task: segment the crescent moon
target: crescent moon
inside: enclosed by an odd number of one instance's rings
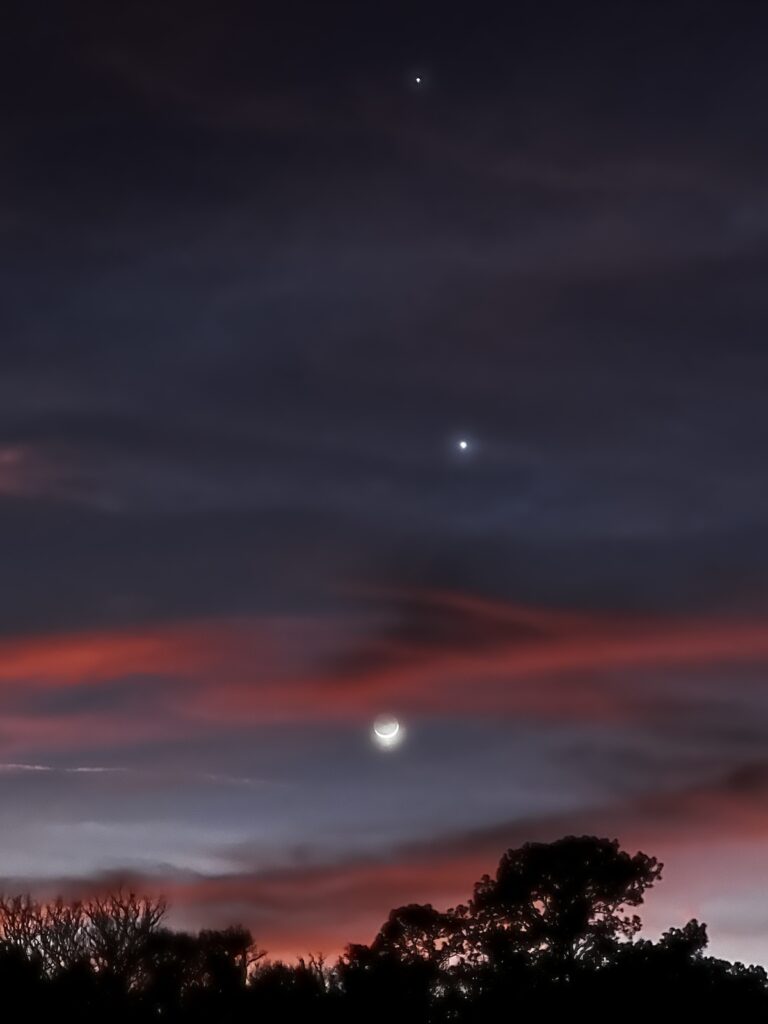
[[[400,729],[399,722],[395,719],[378,721],[374,725],[374,732],[380,739],[387,740],[393,739],[398,733]]]
[[[375,718],[372,728],[371,736],[376,744],[383,749],[391,749],[398,745],[402,740],[404,733],[399,721],[393,715],[383,714]]]

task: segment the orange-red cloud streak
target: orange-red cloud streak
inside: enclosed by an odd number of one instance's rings
[[[449,615],[449,626],[468,627],[469,639],[445,644],[438,638],[414,642],[388,634],[362,644],[357,668],[349,670],[349,636],[359,636],[362,614],[351,621],[340,615],[314,618],[191,622],[141,629],[13,638],[0,641],[0,706],[24,693],[76,686],[97,686],[128,677],[168,678],[183,681],[164,705],[168,731],[175,733],[204,721],[210,727],[277,722],[358,721],[387,706],[408,714],[515,714],[600,721],[634,714],[643,696],[620,683],[620,670],[756,662],[768,659],[768,624],[761,621],[673,620],[528,609],[456,595],[417,595],[418,601],[429,602],[432,616]],[[58,719],[23,722],[24,712],[14,708],[19,734],[56,741]],[[121,731],[107,728],[108,711],[99,719],[113,741]],[[151,734],[163,733],[162,723],[153,722]]]

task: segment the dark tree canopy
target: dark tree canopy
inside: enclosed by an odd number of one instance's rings
[[[621,850],[616,840],[569,836],[552,843],[529,843],[518,849],[507,851],[501,859],[495,878],[486,876],[476,884],[469,914],[481,953],[506,944],[513,950],[536,960],[545,960],[566,970],[577,961],[600,962],[613,951],[618,941],[633,937],[642,926],[639,917],[625,912],[643,902],[644,893],[661,877],[662,864],[640,852],[632,856]]]

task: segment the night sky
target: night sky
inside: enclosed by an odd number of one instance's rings
[[[741,2],[278,3],[184,1],[25,3],[7,3],[0,22],[0,874],[4,891],[79,892],[120,879],[169,897],[180,926],[246,924],[274,955],[339,951],[346,941],[368,941],[391,907],[414,900],[453,905],[510,845],[574,833],[606,834],[665,861],[664,879],[644,910],[649,933],[695,916],[709,922],[714,953],[768,963],[768,287],[768,8]],[[384,751],[371,740],[371,722],[384,712],[400,718],[404,742]]]

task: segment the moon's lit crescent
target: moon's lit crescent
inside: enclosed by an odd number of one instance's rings
[[[399,743],[403,734],[401,726],[397,718],[391,715],[380,715],[374,720],[372,731],[372,735],[377,744],[384,748],[393,747]]]
[[[374,726],[374,730],[379,738],[384,739],[391,739],[396,736],[400,728],[399,723],[393,719],[380,722],[379,720]]]

